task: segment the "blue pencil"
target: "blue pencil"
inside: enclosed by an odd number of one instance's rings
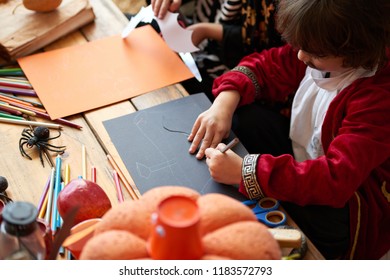
[[[56,220],[57,226],[56,225],[57,229],[60,228],[61,228],[63,221],[60,215],[59,214],[58,212],[57,217],[57,222]],[[64,189],[65,183],[63,182],[61,182],[60,188],[58,192],[58,193]],[[58,195],[57,196],[58,198]]]
[[[57,212],[57,217],[56,224],[56,228],[59,229],[62,227],[63,221],[60,215],[59,214],[58,210]],[[62,245],[61,247],[60,245],[59,254],[63,255],[65,253],[65,249]],[[58,195],[60,191],[64,189],[65,184],[66,183],[62,182],[61,183],[60,189],[57,195],[57,197],[58,199]]]
[[[58,195],[61,189],[61,165],[62,161],[60,156],[58,155],[57,154],[56,161],[56,165],[54,190],[52,207],[51,226],[52,231],[53,235],[54,235],[57,229],[57,224],[58,226],[57,219],[58,212],[57,203]]]

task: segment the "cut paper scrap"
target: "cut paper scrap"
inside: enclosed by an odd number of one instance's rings
[[[171,49],[178,53],[183,52],[183,53],[190,52],[198,51],[199,49],[193,45],[191,37],[192,37],[192,31],[186,29],[180,26],[177,19],[179,14],[177,13],[172,13],[168,11],[164,19],[160,19],[155,16],[152,9],[152,5],[146,7],[142,7],[138,14],[133,17],[122,33],[122,37],[126,38],[130,33],[140,22],[144,22],[149,23],[153,20],[157,21],[163,37],[166,42]]]
[[[126,39],[122,39],[120,35],[113,36],[79,45],[33,55],[18,59],[19,64],[34,88],[51,118],[55,119],[83,112],[125,100],[138,95],[180,82],[194,76],[180,59],[177,54],[173,52],[151,26],[147,25],[136,29]]]

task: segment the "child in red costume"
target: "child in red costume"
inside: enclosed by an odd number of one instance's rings
[[[239,184],[239,190],[253,200],[268,196],[278,199],[304,232],[328,259],[379,259],[390,249],[390,67],[388,60],[390,41],[390,2],[386,0],[377,0],[369,2],[362,0],[281,0],[277,14],[277,26],[288,45],[247,56],[231,71],[216,79],[213,86],[213,93],[216,97],[211,107],[197,117],[188,140],[192,142],[190,150],[199,160],[205,156],[212,177],[219,182],[229,184]],[[251,154],[242,158],[231,151],[222,154],[219,150],[225,144],[219,144],[232,128]],[[283,116],[273,105],[292,99],[291,114]]]

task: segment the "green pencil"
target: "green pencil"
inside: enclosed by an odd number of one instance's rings
[[[0,117],[19,120],[24,120],[24,118],[20,116],[16,116],[9,114],[1,112],[0,113]]]
[[[2,68],[4,69],[0,69],[0,76],[25,76],[21,68]]]

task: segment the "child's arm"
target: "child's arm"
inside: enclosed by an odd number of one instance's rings
[[[214,40],[219,42],[222,41],[223,33],[223,28],[221,24],[211,23],[197,23],[187,27],[188,30],[192,30],[193,31],[192,36],[192,41],[195,46],[198,46],[203,40],[208,39]]]
[[[282,47],[265,50],[259,53],[253,53],[243,58],[240,62],[238,66],[222,75],[214,80],[212,91],[215,97],[221,92],[228,90],[236,90],[241,94],[240,106],[254,102],[255,99],[263,99],[280,102],[285,101],[287,96],[295,92],[304,76],[307,66],[302,62],[297,59],[297,52],[289,44]]]

